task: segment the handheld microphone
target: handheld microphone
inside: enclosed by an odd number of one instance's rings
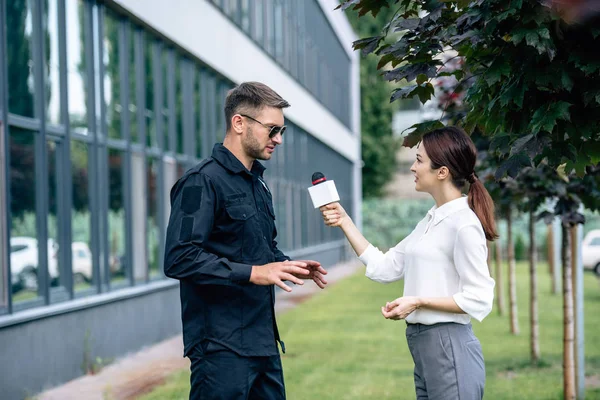
[[[340,199],[335,184],[333,180],[329,181],[326,178],[321,172],[315,172],[312,176],[312,186],[308,188],[309,194],[311,198],[314,208],[319,208],[324,205],[339,201]]]

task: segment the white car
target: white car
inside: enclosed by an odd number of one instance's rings
[[[583,264],[584,268],[592,270],[596,273],[597,276],[600,276],[600,230],[590,230],[585,236],[582,243],[582,248],[581,248]]]
[[[88,245],[84,242],[72,242],[72,256],[73,274],[74,284],[89,282],[92,280],[93,267],[92,269],[92,255]]]
[[[32,290],[37,289],[38,275],[37,271],[39,258],[38,251],[38,242],[36,238],[28,237],[11,237],[10,242],[11,278],[12,285]],[[56,251],[56,246],[54,240],[48,239],[48,254],[50,255],[48,265],[50,276],[53,278],[58,276],[58,270],[56,261],[54,255]]]
[[[10,241],[11,249],[11,281],[13,286],[33,290],[37,289],[38,275],[37,269],[39,257],[38,252],[38,242],[36,238],[26,237],[12,237]],[[74,279],[74,284],[92,281],[92,259],[91,252],[88,245],[84,242],[72,242],[72,260]],[[58,254],[58,246],[53,239],[48,239],[48,252],[49,258],[48,267],[50,278],[55,279],[59,277],[57,254]]]

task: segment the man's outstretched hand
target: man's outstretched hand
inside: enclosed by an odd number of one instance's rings
[[[327,283],[323,275],[327,275],[327,272],[321,265],[318,261],[310,260],[298,260],[298,261],[306,264],[305,269],[309,271],[309,275],[294,275],[298,278],[303,279],[312,279],[316,285],[323,289]]]
[[[290,261],[276,262],[258,266],[252,266],[250,282],[259,285],[269,285],[273,284],[278,286],[289,293],[293,290],[283,282],[289,281],[299,285],[303,285],[305,279],[312,279],[320,288],[324,288],[327,283],[323,276],[328,272],[321,267],[320,262],[309,260],[304,260],[300,261]]]

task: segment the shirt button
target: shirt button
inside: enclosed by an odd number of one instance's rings
[[[264,237],[263,235],[263,239],[266,241],[267,240],[265,235]]]
[[[246,216],[245,212],[243,215],[244,219]]]

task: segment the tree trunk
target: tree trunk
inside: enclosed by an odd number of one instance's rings
[[[530,334],[531,356],[531,361],[534,365],[538,363],[540,358],[539,333],[537,287],[537,254],[535,232],[535,215],[532,210],[529,215],[529,230],[530,242],[529,253],[530,275],[530,319],[531,327]]]
[[[574,361],[574,331],[573,308],[572,275],[572,270],[570,256],[570,235],[567,227],[562,226],[562,247],[561,251],[562,259],[563,285],[563,342],[564,347],[563,352],[563,362],[564,400],[574,400],[576,396]]]
[[[559,284],[557,281],[555,271],[556,266],[555,251],[554,242],[555,244],[554,229],[554,225],[555,224],[551,223],[547,225],[547,253],[549,272],[551,280],[551,293],[555,295],[559,293]]]
[[[498,314],[501,316],[504,316],[506,311],[505,309],[504,290],[504,280],[502,260],[502,249],[499,238],[495,240],[495,261],[496,271],[495,275],[496,283],[496,297]]]
[[[510,328],[511,333],[515,335],[519,334],[518,314],[517,305],[516,271],[516,264],[514,250],[514,246],[512,234],[512,211],[509,209],[507,213],[507,247],[508,253],[509,275],[509,294]]]
[[[577,282],[582,271],[579,267],[579,261],[578,257],[579,251],[579,241],[578,234],[579,226],[576,225],[570,228],[571,241],[570,245],[571,253],[572,292],[573,304],[573,336],[574,340],[573,348],[575,384],[575,393],[582,399],[580,390],[585,384],[579,380],[584,376],[584,371],[580,371],[580,368],[584,370],[584,364],[582,366],[580,354],[584,349],[580,346],[580,336],[585,333],[578,330],[583,325],[579,323],[579,318],[582,317],[579,313],[579,308],[578,301],[582,301],[578,296],[578,286]]]

